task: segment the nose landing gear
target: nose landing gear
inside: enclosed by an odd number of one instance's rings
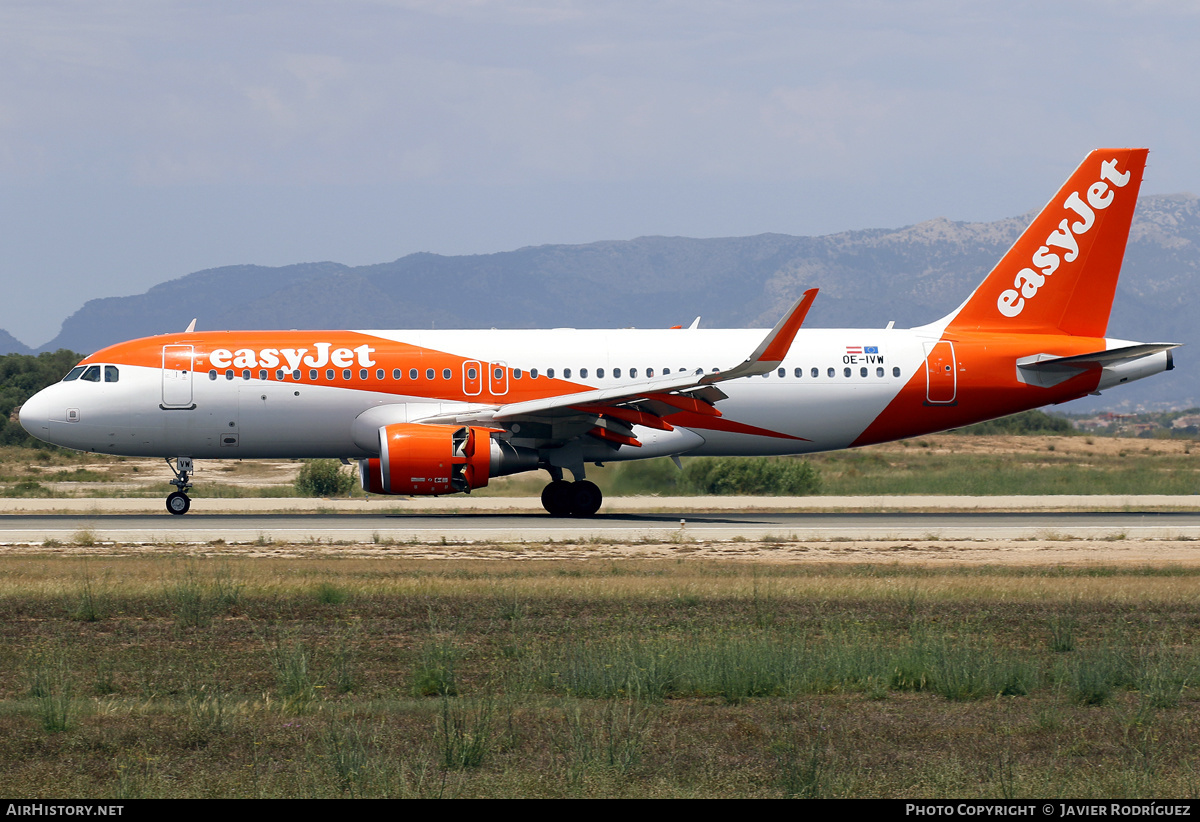
[[[187,457],[165,459],[175,478],[168,482],[178,489],[166,498],[166,508],[172,515],[184,515],[190,508],[190,499],[185,492],[192,487],[189,477],[194,470],[192,459]]]

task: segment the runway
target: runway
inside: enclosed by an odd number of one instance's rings
[[[948,540],[1200,540],[1200,513],[1140,511],[1112,512],[1024,512],[754,513],[685,511],[678,513],[616,513],[585,519],[555,519],[543,513],[472,512],[452,514],[189,514],[180,518],[168,515],[14,514],[0,516],[0,545],[78,544],[84,541],[136,544],[270,543],[506,543],[589,542],[624,543],[677,541],[682,537],[695,541]]]

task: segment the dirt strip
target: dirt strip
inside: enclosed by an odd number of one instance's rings
[[[618,542],[476,543],[423,544],[418,543],[344,544],[259,542],[235,544],[127,544],[115,543],[3,546],[3,555],[120,556],[181,555],[218,558],[364,558],[426,560],[651,560],[736,561],[770,563],[842,563],[948,565],[1057,565],[1200,566],[1200,541],[1178,540],[967,540],[731,541],[678,541],[623,543]]]
[[[1150,511],[1163,510],[1200,511],[1200,495],[1056,495],[1034,496],[951,496],[915,495],[907,496],[819,496],[797,497],[688,496],[636,496],[607,498],[600,513],[704,512],[915,511],[962,510],[981,511]],[[439,498],[412,498],[324,499],[302,498],[193,498],[192,511],[198,514],[253,513],[299,513],[350,514],[488,512],[498,513],[542,511],[541,502],[537,497],[490,497],[457,495]],[[0,514],[121,514],[166,513],[161,498],[0,498]]]

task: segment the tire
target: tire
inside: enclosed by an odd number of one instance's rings
[[[578,517],[590,517],[596,514],[601,506],[603,499],[601,490],[593,482],[582,480],[571,483],[571,514]]]
[[[543,506],[551,516],[560,517],[568,516],[572,510],[572,483],[564,480],[558,480],[550,483],[542,490],[541,499]]]
[[[182,515],[187,513],[190,508],[190,499],[186,494],[177,491],[169,495],[166,499],[166,507],[169,512],[174,515]]]

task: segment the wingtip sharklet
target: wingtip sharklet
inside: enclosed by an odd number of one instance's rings
[[[714,382],[765,373],[773,369],[785,358],[817,295],[819,288],[812,288],[804,292],[750,356],[740,365],[728,372],[709,375],[701,382]]]

